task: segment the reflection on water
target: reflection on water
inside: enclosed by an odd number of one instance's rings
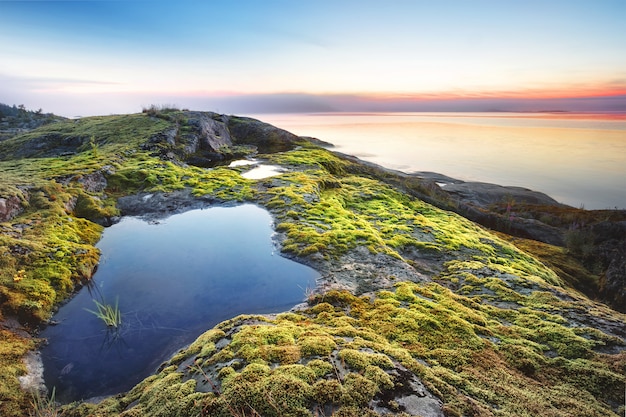
[[[41,335],[50,341],[42,352],[48,387],[56,386],[57,399],[64,401],[116,393],[128,389],[152,372],[175,351],[194,340],[199,334],[226,319],[245,313],[259,313],[283,311],[302,301],[305,289],[314,287],[318,274],[312,269],[276,255],[271,239],[271,218],[268,212],[252,205],[244,205],[236,207],[194,210],[151,223],[135,218],[126,218],[106,230],[98,246],[102,252],[101,264],[94,278],[95,287],[84,289],[54,316],[59,325],[48,327]],[[95,310],[93,299],[113,304],[117,296],[122,314],[122,324],[117,331],[108,329],[100,319],[84,309]]]
[[[262,164],[258,161],[254,159],[247,160],[237,160],[233,161],[228,165],[231,167],[254,166],[251,169],[241,174],[245,178],[254,180],[263,179],[279,175],[285,172],[286,170],[279,166]]]
[[[256,117],[297,134],[315,137],[333,143],[338,150],[387,167],[408,172],[433,171],[468,181],[478,181],[529,188],[544,192],[561,202],[577,207],[583,205],[586,209],[626,208],[626,115],[523,113],[365,113],[351,114],[335,113],[329,114],[262,115]]]
[[[252,169],[242,174],[242,177],[249,179],[253,179],[255,180],[267,178],[279,175],[286,171],[279,166],[271,165],[258,165]]]

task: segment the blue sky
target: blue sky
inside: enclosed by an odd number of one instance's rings
[[[82,115],[136,112],[153,103],[233,113],[287,112],[292,111],[441,110],[626,110],[626,1],[555,1],[399,1],[300,0],[282,1],[0,1],[0,102],[24,105],[66,115]]]

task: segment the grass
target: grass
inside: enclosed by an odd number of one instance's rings
[[[54,417],[61,416],[58,405],[56,404],[55,397],[55,388],[53,387],[50,397],[48,397],[39,393],[32,393],[32,410],[31,417]]]
[[[118,306],[118,301],[117,297],[114,305],[103,303],[98,302],[97,300],[93,300],[96,306],[96,310],[84,309],[93,314],[104,322],[106,326],[112,328],[117,329],[121,325],[122,321],[122,316]]]

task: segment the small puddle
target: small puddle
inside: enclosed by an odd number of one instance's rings
[[[258,163],[259,162],[253,159],[251,160],[236,160],[231,162],[228,166],[229,167],[236,167],[245,166],[254,165]]]
[[[151,373],[177,350],[192,342],[198,335],[222,321],[240,314],[267,313],[284,311],[303,301],[305,288],[313,288],[319,274],[310,268],[279,256],[272,242],[272,218],[268,212],[254,205],[244,205],[235,207],[218,207],[190,211],[151,223],[138,218],[129,217],[106,229],[98,246],[102,253],[101,262],[90,289],[85,287],[52,318],[60,324],[47,327],[40,335],[48,339],[48,345],[43,348],[44,376],[49,389],[55,387],[57,400],[67,402],[126,391]],[[94,298],[112,305],[118,300],[123,322],[117,331],[108,330],[103,321],[84,309],[95,310]]]
[[[240,175],[245,178],[255,180],[267,178],[279,175],[287,171],[286,169],[280,166],[274,165],[270,165],[262,164],[258,161],[254,159],[250,159],[248,160],[237,160],[233,161],[228,165],[231,167],[255,166]]]
[[[285,172],[283,168],[279,166],[269,165],[259,165],[244,173],[240,175],[245,178],[257,180],[279,175]]]

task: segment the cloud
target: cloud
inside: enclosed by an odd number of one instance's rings
[[[555,90],[552,95],[540,90],[531,90],[500,92],[478,92],[456,91],[445,93],[411,94],[330,94],[288,93],[246,94],[231,92],[192,92],[180,93],[175,91],[163,92],[156,91],[144,92],[123,91],[115,87],[117,83],[75,78],[24,78],[8,77],[0,75],[0,101],[9,104],[23,104],[30,108],[42,108],[46,111],[66,116],[124,113],[133,113],[153,104],[171,103],[178,107],[232,114],[362,112],[472,112],[495,111],[526,112],[542,111],[605,112],[626,111],[626,89],[621,89],[621,84],[616,83],[612,89],[590,88],[577,96],[568,91],[561,94]],[[90,87],[80,93],[84,86]]]
[[[607,111],[626,111],[626,93],[619,95],[596,95],[572,97],[525,97],[521,94],[511,95],[478,94],[466,95],[439,94],[421,95],[393,95],[385,96],[378,94],[374,95],[360,94],[308,94],[304,93],[290,94],[276,94],[239,95],[198,97],[191,100],[181,96],[178,101],[189,103],[189,106],[202,109],[211,108],[217,111],[236,113],[291,113],[324,112],[444,112],[520,111],[524,112],[557,110],[564,111],[596,112]]]

